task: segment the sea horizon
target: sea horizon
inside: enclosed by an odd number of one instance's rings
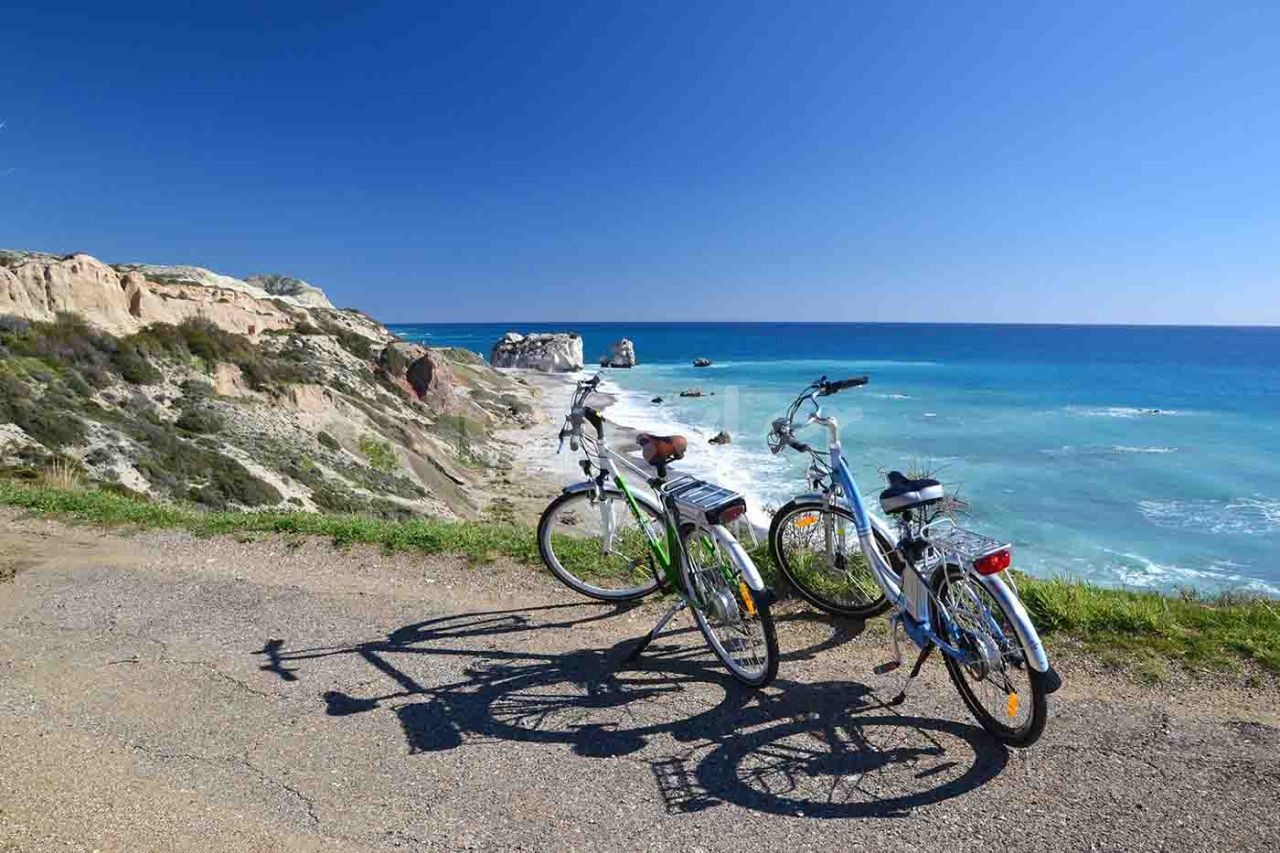
[[[732,326],[907,326],[1095,328],[1176,329],[1209,329],[1280,330],[1280,324],[1229,324],[1109,323],[1068,323],[1046,322],[895,321],[749,320],[639,320],[635,321],[609,320],[570,321],[566,320],[476,321],[391,321],[376,317],[378,321],[390,328],[425,326],[429,327],[458,326],[492,327],[502,325],[533,327],[559,326],[559,331],[572,332],[574,326],[686,326],[709,325]]]

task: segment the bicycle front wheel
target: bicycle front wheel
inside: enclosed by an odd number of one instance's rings
[[[648,538],[642,523],[661,534],[663,527],[661,511],[643,496],[636,495],[636,504],[642,512],[642,521],[637,519],[624,495],[619,490],[605,489],[599,497],[594,489],[562,493],[545,510],[539,522],[537,534],[539,551],[543,561],[562,582],[583,595],[606,601],[626,601],[640,598],[657,590],[660,584]]]
[[[774,515],[769,534],[770,553],[783,576],[800,595],[815,606],[834,615],[860,619],[868,619],[886,610],[889,605],[862,551],[851,512],[842,506],[827,504],[815,500],[797,499],[786,504]],[[877,529],[873,529],[874,542],[894,572],[901,576],[900,557],[889,540]]]
[[[945,655],[946,665],[954,685],[976,720],[993,736],[1011,747],[1027,747],[1034,743],[1042,733],[1048,714],[1046,684],[1030,666],[1010,615],[1001,603],[972,575],[957,565],[938,566],[932,580],[935,597],[931,606],[934,624],[940,626],[949,621],[959,629],[959,646],[970,655],[967,663]]]
[[[683,530],[685,557],[681,562],[682,579],[697,623],[714,653],[738,680],[751,687],[764,687],[776,677],[779,659],[778,645],[768,600],[748,587],[739,559],[747,559],[740,550],[724,548],[711,532],[688,525]],[[731,541],[731,535],[721,529],[721,534]]]

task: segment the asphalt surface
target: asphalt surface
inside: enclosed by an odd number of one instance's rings
[[[657,619],[654,605],[628,610],[582,601],[541,572],[515,565],[470,566],[459,560],[334,549],[322,541],[195,540],[180,534],[119,535],[24,518],[0,511],[0,588],[0,850],[581,848],[585,849],[1274,849],[1280,838],[1280,706],[1275,689],[1217,684],[1146,687],[1065,655],[1059,659],[1068,683],[1053,699],[1047,733],[1030,751],[1005,751],[972,723],[939,662],[930,662],[905,705],[886,707],[902,676],[871,673],[889,655],[886,638],[783,607],[779,630],[784,656],[778,683],[761,693],[739,687],[723,673],[686,620],[633,667],[620,662],[629,642]]]

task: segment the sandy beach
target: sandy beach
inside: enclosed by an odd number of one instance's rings
[[[567,442],[559,454],[559,431],[569,410],[576,383],[591,374],[583,372],[569,373],[545,373],[534,371],[512,370],[507,372],[520,376],[536,390],[538,397],[537,421],[532,427],[507,429],[498,433],[498,437],[510,443],[514,454],[513,468],[534,479],[555,485],[557,489],[582,478],[582,471],[578,464],[581,454],[572,450]],[[587,402],[605,417],[606,440],[612,449],[627,456],[636,464],[646,467],[639,455],[635,441],[638,431],[609,419],[608,410],[618,399],[612,394],[596,391]]]

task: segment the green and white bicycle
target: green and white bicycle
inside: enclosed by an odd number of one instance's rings
[[[714,653],[737,679],[753,688],[767,685],[776,676],[779,654],[770,608],[772,596],[745,550],[725,525],[746,513],[746,499],[730,490],[687,476],[668,477],[668,464],[683,457],[688,444],[683,436],[638,435],[637,440],[644,461],[653,468],[653,476],[606,444],[603,417],[585,401],[599,386],[600,376],[578,382],[560,436],[560,451],[568,439],[573,451],[584,451],[579,463],[587,479],[566,488],[544,511],[537,529],[539,551],[544,562],[561,581],[584,596],[615,602],[635,600],[660,590],[675,590],[678,600],[628,655],[635,658],[661,633],[676,614],[688,607]],[[645,481],[655,497],[632,489],[622,471],[627,469]]]

